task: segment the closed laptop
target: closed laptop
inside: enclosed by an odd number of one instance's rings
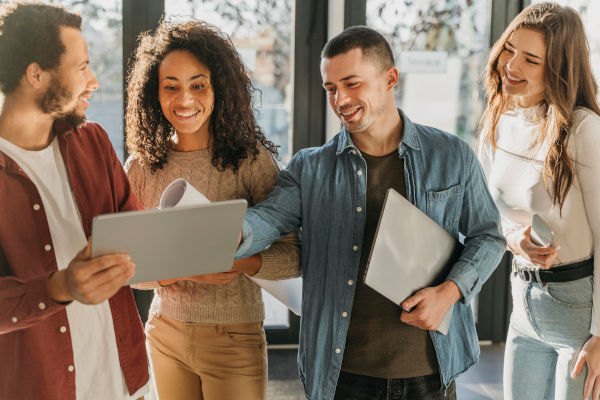
[[[460,255],[462,248],[458,241],[429,217],[391,187],[387,193],[365,274],[365,283],[372,288],[398,305],[420,289],[442,283],[454,262]],[[437,331],[447,335],[453,308],[451,306]]]

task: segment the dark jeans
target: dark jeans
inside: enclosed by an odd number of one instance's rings
[[[361,375],[353,374],[341,371],[336,388],[335,400],[439,400],[456,400],[456,391],[454,382],[449,386],[445,397],[441,391],[441,383],[439,374],[411,378],[389,379],[377,378]]]

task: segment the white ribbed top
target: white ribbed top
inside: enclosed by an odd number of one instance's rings
[[[493,149],[489,142],[480,147],[480,159],[488,181],[490,191],[500,211],[505,235],[514,230],[521,229],[531,224],[533,214],[538,213],[555,233],[553,244],[560,247],[554,266],[584,260],[596,253],[594,272],[595,288],[600,288],[600,116],[587,109],[578,109],[573,112],[573,121],[567,146],[568,152],[575,165],[575,173],[573,184],[565,200],[561,217],[558,205],[553,207],[552,198],[548,192],[552,193],[552,182],[548,180],[546,189],[543,176],[543,163],[548,150],[547,144],[537,151],[532,147],[537,136],[536,114],[540,111],[536,106],[528,109],[518,109],[507,112],[501,116],[496,133],[497,149]],[[591,333],[600,336],[600,289],[594,289],[594,306]],[[528,262],[519,256],[521,262]]]

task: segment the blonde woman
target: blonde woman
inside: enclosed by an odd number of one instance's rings
[[[597,85],[592,74],[587,42],[581,20],[575,10],[552,3],[539,3],[525,8],[511,23],[491,50],[484,79],[488,102],[481,124],[480,158],[487,174],[490,190],[501,212],[504,232],[513,258],[512,288],[513,308],[506,345],[504,367],[504,391],[506,399],[582,399],[592,393],[596,400],[600,392],[600,257],[593,258],[600,250],[600,111],[597,101]],[[532,219],[536,213],[555,235],[551,244],[536,244],[532,236]]]

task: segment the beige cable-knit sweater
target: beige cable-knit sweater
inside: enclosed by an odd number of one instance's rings
[[[265,199],[275,183],[278,172],[277,164],[269,152],[259,144],[259,153],[254,161],[252,156],[241,161],[238,172],[234,173],[231,167],[222,172],[211,164],[211,150],[204,150],[185,152],[170,151],[165,166],[151,174],[149,165],[144,165],[139,157],[134,154],[127,161],[125,167],[134,192],[145,208],[154,208],[158,206],[160,197],[167,185],[177,178],[184,178],[211,201],[220,201],[234,199],[246,199],[251,206]],[[189,281],[180,281],[164,287],[155,282],[133,286],[138,289],[156,289],[150,310],[150,316],[157,313],[179,321],[210,323],[237,323],[263,321],[264,311],[261,289],[245,275],[241,274],[226,284],[206,284]],[[299,252],[295,235],[281,239],[262,252],[262,267],[255,276],[264,279],[284,279],[299,276]]]

